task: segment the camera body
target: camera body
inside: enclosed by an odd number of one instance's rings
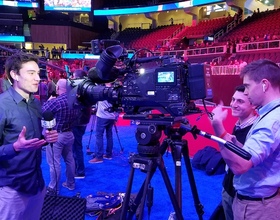
[[[123,82],[123,86],[121,94],[121,100],[122,106],[127,114],[139,114],[146,111],[153,110],[157,110],[164,114],[169,114],[172,116],[183,116],[192,113],[197,113],[197,109],[192,101],[194,96],[197,99],[205,98],[206,91],[205,90],[204,72],[193,74],[189,70],[193,71],[195,67],[200,67],[200,63],[194,66],[190,66],[180,62],[176,62],[153,69],[147,69],[144,74],[138,74],[132,73],[125,77]],[[196,93],[194,95],[190,92]]]
[[[69,105],[77,106],[77,103],[88,106],[93,105],[99,101],[106,100],[112,104],[114,109],[121,107],[127,115],[142,115],[153,110],[157,110],[161,113],[170,115],[172,117],[183,116],[189,114],[201,112],[196,106],[193,101],[197,99],[203,99],[206,97],[205,74],[205,64],[188,64],[179,59],[169,59],[167,63],[165,57],[163,64],[147,68],[144,71],[138,63],[148,62],[163,59],[160,57],[136,59],[131,61],[122,69],[113,68],[117,58],[121,56],[122,52],[122,48],[118,45],[114,45],[103,51],[95,67],[91,68],[88,73],[88,78],[76,83],[70,79]],[[120,84],[116,84],[111,87],[104,86],[104,83],[113,82],[121,75],[123,76]]]

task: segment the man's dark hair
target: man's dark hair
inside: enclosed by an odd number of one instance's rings
[[[36,62],[38,65],[39,61],[39,60],[37,56],[33,54],[27,53],[21,51],[19,52],[14,54],[7,58],[6,62],[5,63],[5,72],[12,85],[14,81],[10,74],[10,73],[12,70],[16,73],[19,74],[19,70],[22,68],[22,64],[32,61]]]
[[[235,91],[243,92],[243,94],[245,90],[245,86],[243,85],[239,85],[235,87]]]
[[[280,67],[275,63],[270,60],[266,59],[259,59],[261,60],[254,61],[243,67],[240,73],[241,78],[245,78],[244,77],[246,74],[249,78],[257,83],[260,83],[262,79],[266,79],[270,82],[273,87],[279,87],[280,83]]]

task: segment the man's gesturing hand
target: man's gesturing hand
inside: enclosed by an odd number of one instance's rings
[[[25,136],[26,132],[26,128],[24,125],[23,128],[21,132],[18,137],[17,141],[13,144],[13,146],[16,152],[21,151],[29,151],[37,149],[43,146],[46,142],[44,139],[35,138],[28,140],[26,140]]]

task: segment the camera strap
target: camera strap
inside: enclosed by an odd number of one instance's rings
[[[280,104],[277,105],[273,108],[270,110],[259,119],[258,122],[259,122],[266,116],[271,112],[277,108],[280,107]]]
[[[270,110],[262,116],[259,120],[254,123],[247,135],[248,138],[251,134],[252,128],[256,126],[261,120],[271,112],[277,108],[280,107],[280,104],[277,105]]]

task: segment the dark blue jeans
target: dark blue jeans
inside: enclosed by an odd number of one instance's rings
[[[106,153],[107,156],[112,156],[113,144],[113,137],[112,130],[115,120],[113,119],[106,119],[98,117],[96,117],[96,139],[95,154],[98,159],[103,159],[104,150],[104,146],[103,137],[105,129],[106,131],[106,138],[107,142]]]
[[[75,169],[76,175],[85,175],[84,155],[83,150],[82,139],[86,129],[86,126],[74,126],[73,128],[73,132],[75,139],[74,138],[73,151],[73,155],[75,160],[76,170]]]

